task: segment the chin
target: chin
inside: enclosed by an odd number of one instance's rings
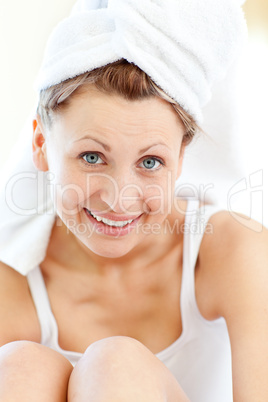
[[[112,242],[110,241],[106,242],[105,239],[98,240],[94,241],[87,239],[80,239],[80,240],[84,245],[86,247],[93,253],[101,257],[106,258],[115,259],[123,257],[127,255],[134,247],[128,241],[127,243],[120,241],[113,240]]]

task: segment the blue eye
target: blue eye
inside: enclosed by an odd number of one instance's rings
[[[98,164],[103,163],[102,159],[100,157],[97,153],[93,153],[93,152],[91,153],[87,153],[82,156],[85,161],[90,164]]]
[[[147,158],[142,161],[142,164],[144,168],[150,170],[154,170],[158,168],[162,163],[157,159],[152,157],[148,158]]]

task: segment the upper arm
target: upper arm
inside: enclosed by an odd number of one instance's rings
[[[0,261],[0,346],[4,344],[12,341],[24,339],[27,340],[40,341],[40,332],[36,314],[28,287],[27,279],[5,264]]]
[[[204,238],[200,254],[200,264],[202,272],[200,283],[202,294],[207,294],[207,300],[201,303],[209,318],[224,317],[226,321],[230,338],[232,355],[234,394],[234,401],[268,401],[268,269],[268,229],[257,230],[259,224],[253,221],[248,222],[247,228],[237,221],[226,212],[211,218],[214,231],[213,236]]]

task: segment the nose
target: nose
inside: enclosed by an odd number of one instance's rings
[[[131,174],[127,174],[121,173],[122,174],[111,177],[103,186],[100,192],[100,197],[103,202],[110,208],[108,209],[120,214],[133,214],[137,215],[143,212],[143,190],[142,188]]]

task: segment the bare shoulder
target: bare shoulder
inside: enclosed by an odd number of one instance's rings
[[[29,291],[27,279],[10,267],[2,262],[0,262],[0,345],[16,340],[25,339],[38,341],[39,337],[39,329],[35,311],[31,296]]]
[[[204,234],[200,249],[200,254],[204,258],[208,258],[208,253],[212,259],[217,257],[221,253],[225,254],[226,250],[238,253],[238,251],[242,252],[244,248],[247,254],[254,251],[255,247],[262,247],[267,246],[268,234],[268,230],[260,223],[240,213],[235,213],[223,210],[212,215],[209,221],[211,230]],[[239,258],[245,258],[243,253]]]
[[[239,296],[239,291],[247,293],[251,285],[254,286],[254,282],[259,278],[265,278],[268,282],[268,230],[259,223],[242,214],[225,211],[221,211],[211,216],[209,220],[211,230],[205,233],[200,247],[197,271],[196,276],[197,284],[197,290],[200,306],[207,318],[212,319],[217,317],[223,315],[223,311],[227,294],[230,290],[230,296],[232,300]],[[231,288],[233,291],[236,286],[236,291],[231,294]],[[261,279],[259,284],[261,287]]]
[[[25,277],[7,265],[0,261],[0,298],[1,302],[10,300],[10,302],[15,302],[19,299],[23,301],[25,292],[27,288],[27,281]],[[3,308],[3,303],[1,303],[1,308]]]

